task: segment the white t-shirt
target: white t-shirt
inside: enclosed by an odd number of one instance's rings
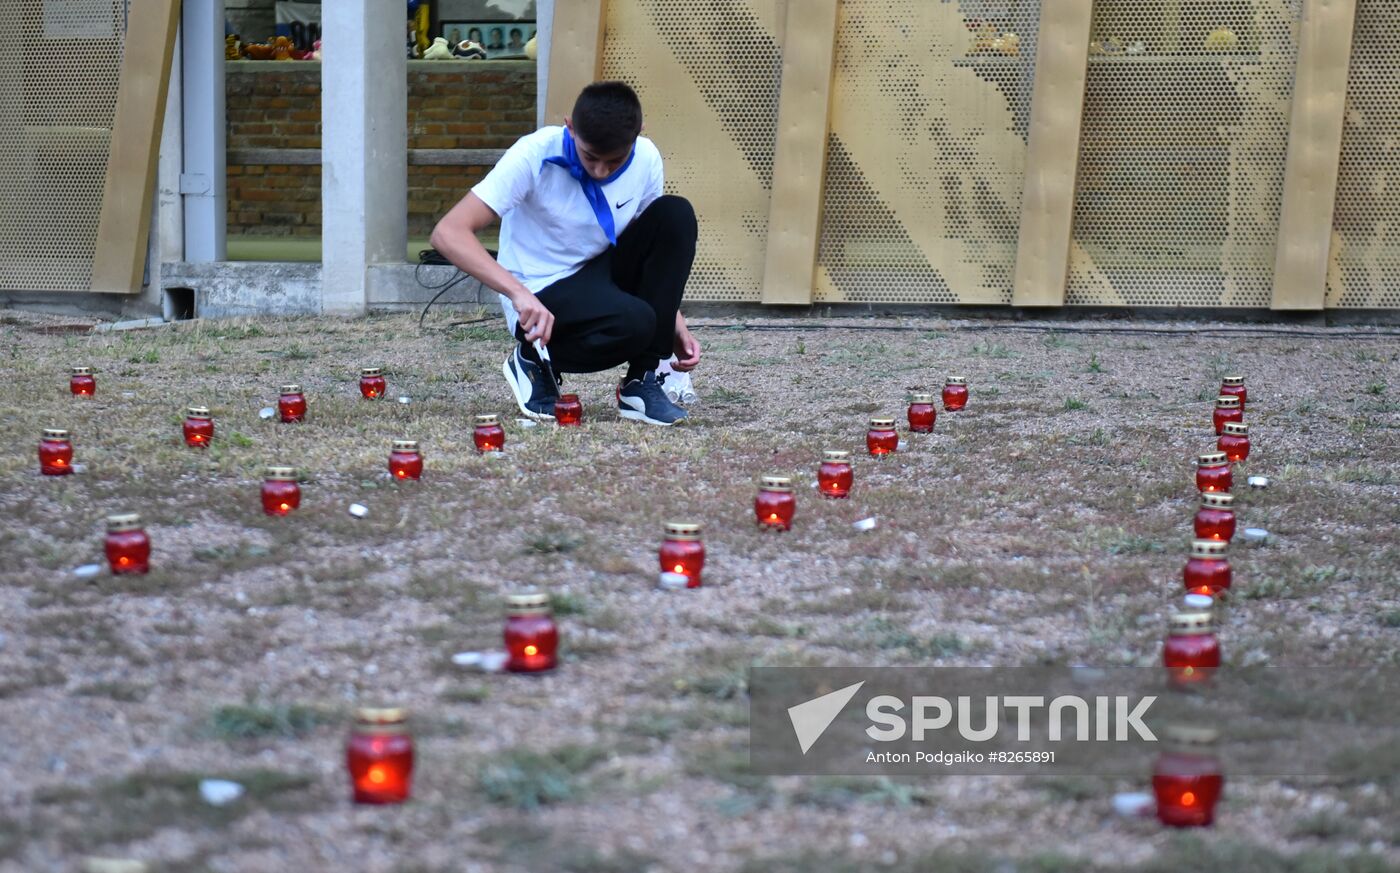
[[[534,293],[572,274],[611,245],[578,182],[564,167],[544,164],[547,157],[563,155],[563,127],[551,125],[519,139],[472,192],[502,218],[498,262]],[[635,216],[663,194],[663,173],[660,152],[648,138],[637,138],[634,157],[625,172],[603,187],[612,211],[616,236],[620,236]],[[510,333],[514,334],[518,314],[507,298],[499,297]]]

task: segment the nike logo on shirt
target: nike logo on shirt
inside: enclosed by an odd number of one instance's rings
[[[625,201],[615,204],[615,209],[622,209],[635,198],[632,198]]]

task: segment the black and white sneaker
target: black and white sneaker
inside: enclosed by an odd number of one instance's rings
[[[641,379],[634,379],[622,385],[618,393],[619,413],[624,418],[661,426],[671,426],[685,419],[688,413],[670,400],[662,386],[665,374],[659,380],[655,371],[647,371]]]
[[[554,406],[558,396],[558,386],[540,365],[525,358],[520,352],[520,347],[518,343],[503,363],[503,373],[517,401],[518,406],[525,415],[535,419],[550,420],[554,419]]]

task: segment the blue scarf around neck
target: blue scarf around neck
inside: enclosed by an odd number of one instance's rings
[[[612,213],[603,187],[616,179],[626,171],[635,156],[635,145],[623,165],[603,180],[594,179],[583,166],[579,159],[574,142],[569,130],[565,128],[563,132],[563,156],[554,156],[546,158],[543,163],[557,165],[567,170],[573,178],[579,182],[585,196],[591,207],[600,226],[613,246],[617,243]]]

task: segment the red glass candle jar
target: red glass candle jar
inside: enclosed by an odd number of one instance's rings
[[[146,574],[149,570],[150,540],[142,528],[139,515],[133,513],[109,516],[107,520],[107,532],[104,543],[105,554],[113,574]]]
[[[66,475],[72,473],[72,463],[73,451],[69,431],[62,429],[50,428],[44,430],[38,451],[41,473],[45,475]]]
[[[1244,410],[1247,400],[1247,392],[1244,382],[1244,377],[1238,376],[1226,376],[1222,378],[1222,383],[1218,396],[1233,396],[1238,398],[1240,409]]]
[[[511,595],[507,599],[507,615],[504,630],[504,641],[508,654],[507,669],[516,672],[538,672],[553,669],[557,662],[558,630],[552,617],[549,596],[544,592],[530,591]]]
[[[867,435],[867,447],[870,454],[879,457],[896,452],[898,444],[898,436],[895,428],[894,419],[889,417],[875,417],[870,419]]]
[[[1216,451],[1201,454],[1198,458],[1198,468],[1196,472],[1196,482],[1198,489],[1202,492],[1231,492],[1233,483],[1232,471],[1226,453]]]
[[[705,557],[705,552],[701,537],[701,525],[692,523],[668,522],[664,528],[664,539],[660,549],[660,572],[680,574],[687,578],[687,588],[701,587],[701,574]]]
[[[502,452],[505,439],[505,433],[498,421],[497,415],[477,415],[475,420],[474,437],[475,446],[479,452]]]
[[[1240,422],[1226,422],[1223,427],[1223,431],[1218,442],[1218,449],[1226,455],[1228,460],[1232,462],[1239,462],[1247,459],[1250,451],[1250,443],[1248,433],[1248,425]]]
[[[93,396],[95,392],[95,381],[92,368],[79,366],[71,367],[70,388],[71,393],[76,396]]]
[[[1218,760],[1212,750],[1217,734],[1211,729],[1179,726],[1169,726],[1164,732],[1164,747],[1154,767],[1152,783],[1157,805],[1157,817],[1163,824],[1174,827],[1201,827],[1213,824],[1214,810],[1223,789],[1223,774]]]
[[[1219,396],[1216,401],[1212,418],[1216,434],[1221,435],[1225,424],[1232,422],[1238,423],[1243,421],[1243,411],[1238,397],[1228,396]]]
[[[359,388],[363,397],[367,399],[378,399],[384,397],[386,390],[386,381],[382,374],[382,369],[378,367],[362,367]]]
[[[351,781],[353,802],[364,804],[391,804],[405,802],[410,794],[414,757],[413,741],[406,724],[406,713],[400,709],[380,709],[364,708],[357,711],[356,722],[348,739],[346,749],[346,762]]]
[[[396,480],[410,479],[417,480],[421,478],[423,467],[423,460],[417,440],[412,440],[401,439],[393,441],[388,463],[388,467],[391,474]]]
[[[843,499],[848,497],[853,484],[853,471],[850,459],[850,452],[842,450],[829,450],[824,452],[823,459],[818,471],[818,479],[819,491],[824,497],[834,499]]]
[[[214,426],[209,408],[196,406],[187,408],[187,416],[182,426],[184,440],[189,447],[207,447],[212,440],[214,430]]]
[[[1232,573],[1227,556],[1227,543],[1214,540],[1193,540],[1189,558],[1184,568],[1183,575],[1186,591],[1217,597],[1231,587]]]
[[[292,423],[304,421],[307,409],[305,397],[300,386],[295,384],[287,384],[280,387],[278,406],[281,421],[285,423]]]
[[[762,477],[754,506],[757,522],[762,527],[784,531],[790,530],[795,513],[795,500],[790,477],[768,475]]]
[[[1163,650],[1163,663],[1167,671],[1169,685],[1180,688],[1192,687],[1209,681],[1214,672],[1220,665],[1220,650],[1214,631],[1212,615],[1208,612],[1177,613],[1170,619],[1168,634]]]
[[[911,432],[920,433],[930,433],[934,430],[936,418],[936,409],[933,402],[933,395],[925,393],[917,393],[912,395],[907,414]]]
[[[966,379],[962,377],[949,377],[942,391],[942,400],[946,411],[958,411],[964,408],[968,400],[968,390],[966,386]]]
[[[1215,540],[1228,542],[1232,539],[1236,529],[1236,519],[1233,509],[1233,496],[1226,492],[1202,492],[1200,506],[1194,520],[1195,538],[1203,540]]]
[[[554,411],[556,423],[560,426],[581,426],[583,414],[583,408],[577,394],[560,394],[556,401]]]
[[[301,494],[297,479],[297,472],[295,468],[287,466],[269,466],[266,470],[264,482],[261,489],[261,499],[265,513],[274,516],[283,516],[298,508]]]

